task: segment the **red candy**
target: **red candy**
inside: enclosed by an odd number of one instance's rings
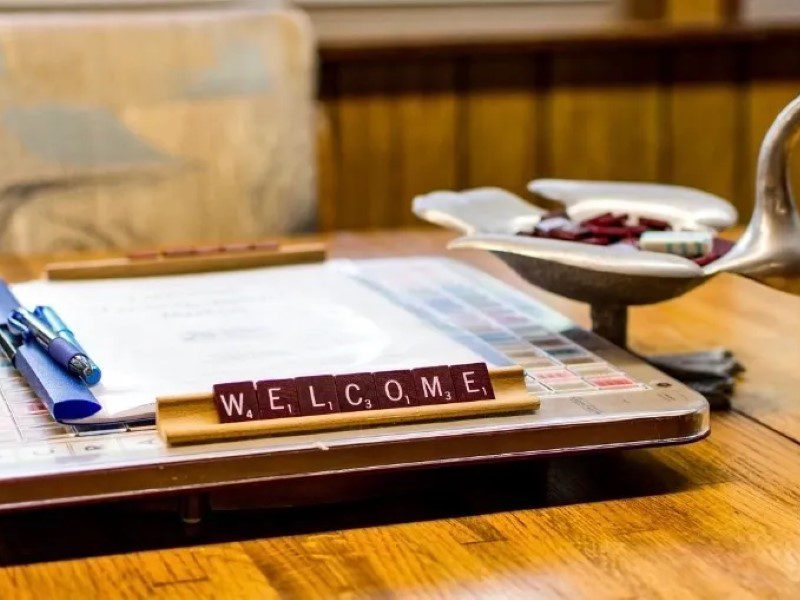
[[[734,242],[721,238],[714,238],[711,252],[703,256],[693,259],[698,266],[705,266],[722,257],[733,248]]]
[[[587,228],[594,236],[602,236],[616,238],[621,238],[638,237],[648,229],[643,226],[614,226],[588,225]]]
[[[529,232],[522,232],[518,234],[600,246],[624,244],[638,250],[639,237],[645,232],[654,230],[659,231],[670,230],[671,226],[667,221],[639,216],[637,225],[628,225],[629,215],[607,212],[578,223],[570,220],[565,211],[554,211],[543,215],[535,229]],[[731,249],[733,243],[720,238],[714,238],[712,253],[693,259],[696,264],[704,266],[718,259]]]
[[[670,224],[666,221],[644,217],[639,217],[638,222],[639,224],[648,228],[648,230],[666,230],[670,229]]]
[[[722,256],[712,252],[712,253],[699,257],[692,259],[698,266],[705,266],[713,262]]]
[[[616,216],[611,213],[605,213],[598,216],[585,220],[580,224],[585,225],[590,225],[612,227],[624,226],[628,218],[627,214],[616,215]]]
[[[721,256],[725,254],[732,249],[735,244],[734,242],[721,238],[714,238],[713,243],[712,250],[712,254],[718,254]]]

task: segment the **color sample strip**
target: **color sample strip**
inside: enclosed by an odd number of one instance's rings
[[[298,377],[293,379],[277,379],[254,382],[247,381],[218,384],[213,387],[214,403],[221,423],[330,414],[341,412],[389,409],[416,406],[478,401],[496,399],[487,366],[483,362],[451,366],[443,365],[408,370]]]

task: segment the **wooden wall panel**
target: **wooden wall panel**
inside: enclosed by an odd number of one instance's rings
[[[418,61],[400,65],[396,69],[396,74],[400,81],[402,90],[398,98],[398,108],[396,124],[399,128],[400,158],[395,167],[399,169],[400,180],[395,204],[389,209],[393,222],[402,225],[420,223],[411,211],[411,201],[417,195],[439,189],[453,189],[460,186],[457,180],[459,140],[458,97],[455,88],[455,62],[450,60]]]
[[[375,62],[340,65],[335,108],[337,119],[336,153],[338,170],[336,225],[341,228],[357,228],[394,226],[415,223],[410,208],[411,199],[417,194],[439,188],[451,188],[456,185],[457,145],[457,106],[455,88],[455,67],[452,60],[436,60],[427,61]]]
[[[717,23],[732,17],[735,13],[737,0],[666,0],[664,7],[664,16],[667,21],[680,24],[708,24]]]
[[[747,192],[742,204],[747,209],[751,208],[754,195],[753,185],[759,148],[762,139],[775,117],[788,102],[800,94],[800,41],[786,41],[760,44],[749,53],[749,59],[747,95],[747,111],[745,119],[746,136],[745,143],[746,152],[740,185]],[[791,159],[792,180],[796,197],[800,197],[800,150]]]
[[[741,202],[743,194],[738,184],[739,169],[743,160],[743,146],[744,92],[738,80],[742,66],[739,53],[724,49],[711,47],[693,47],[680,49],[669,57],[670,71],[668,94],[667,120],[664,124],[665,134],[663,169],[672,183],[694,187],[717,194],[736,203]]]
[[[598,48],[541,50],[509,49],[494,53],[460,52],[426,58],[420,55],[369,60],[344,58],[324,65],[323,77],[334,78],[335,84],[323,80],[323,100],[329,116],[330,148],[325,154],[337,173],[321,178],[335,207],[321,207],[322,225],[339,228],[392,227],[415,223],[408,206],[416,194],[438,189],[497,185],[526,196],[525,183],[535,177],[669,182],[707,190],[733,201],[745,221],[752,208],[755,165],[760,141],[778,111],[800,91],[800,39],[788,38],[674,45],[602,46]],[[800,184],[800,152],[793,160],[796,181]]]
[[[567,52],[554,55],[552,71],[552,89],[549,96],[550,135],[546,141],[549,152],[549,172],[552,177],[654,181],[659,178],[659,148],[662,141],[661,118],[663,95],[660,84],[661,67],[658,53],[650,50],[632,49],[597,52]]]
[[[466,187],[499,186],[524,196],[527,182],[540,174],[538,160],[541,133],[538,129],[537,118],[540,114],[541,102],[539,87],[541,78],[537,72],[537,63],[531,55],[513,56],[471,58],[466,65],[466,92],[463,98],[464,108],[462,126],[465,133],[463,149],[464,171],[464,183]]]
[[[393,225],[390,207],[396,203],[400,181],[397,166],[400,156],[398,139],[399,129],[396,125],[397,102],[394,87],[395,80],[391,66],[382,64],[342,65],[339,69],[339,87],[341,91],[336,110],[338,115],[337,134],[338,181],[336,220],[337,227],[350,229]]]

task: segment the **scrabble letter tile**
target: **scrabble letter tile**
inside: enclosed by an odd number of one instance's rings
[[[274,380],[264,380],[256,383],[256,388],[259,408],[261,416],[266,419],[292,417],[300,416],[300,409],[295,381],[294,379],[278,379]]]
[[[420,404],[424,405],[429,404],[441,404],[453,402],[457,401],[455,391],[448,366],[436,366],[432,367],[425,367],[412,370],[415,385]]]
[[[317,415],[334,413],[339,412],[339,406],[336,391],[335,381],[333,375],[325,375],[321,376],[314,376],[300,377],[295,379],[297,390],[300,409],[302,415]]]
[[[472,363],[474,364],[457,365],[451,366],[450,369],[452,379],[458,401],[465,401],[488,400],[496,398],[494,392],[487,366],[483,363]]]
[[[375,390],[375,385],[372,373],[358,373],[354,374],[339,375],[335,377],[337,395],[341,411],[350,411],[371,410],[379,407]]]
[[[260,418],[255,388],[251,381],[217,384],[213,386],[214,401],[221,423],[255,420]]]
[[[417,395],[411,370],[398,370],[394,371],[375,372],[373,376],[377,396],[380,407],[385,409],[400,408],[418,405]]]

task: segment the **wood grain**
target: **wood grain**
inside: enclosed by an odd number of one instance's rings
[[[652,181],[659,178],[659,148],[663,135],[660,126],[663,96],[659,88],[659,56],[650,50],[611,50],[601,54],[568,52],[554,56],[552,90],[549,95],[550,135],[548,140],[550,176],[566,178]]]
[[[397,64],[377,62],[364,65],[342,65],[339,71],[339,87],[342,91],[337,103],[339,160],[337,177],[339,184],[336,226],[351,228],[400,225],[416,222],[408,208],[414,195],[436,189],[456,188],[456,99],[454,91],[454,64],[449,60],[430,60]]]
[[[50,263],[45,269],[46,277],[54,281],[109,278],[144,277],[191,273],[201,273],[271,266],[320,262],[325,259],[326,251],[324,244],[300,244],[283,245],[274,250],[252,250],[237,252],[228,252],[205,255],[194,255],[175,257],[161,257],[149,259],[114,258]]]
[[[391,208],[391,223],[402,225],[416,224],[420,222],[409,209],[414,196],[438,189],[452,189],[457,186],[457,170],[459,139],[457,128],[460,124],[457,118],[458,102],[455,80],[455,61],[439,59],[415,62],[392,66],[402,90],[398,98],[396,126],[399,130],[399,160],[391,167],[399,170],[400,181],[396,203]]]
[[[465,133],[463,150],[465,166],[463,187],[497,186],[525,196],[526,184],[540,173],[537,159],[540,151],[537,143],[544,137],[539,128],[542,108],[536,61],[530,56],[523,56],[475,57],[466,63],[466,85],[468,91],[463,99],[464,111],[461,126]]]
[[[740,55],[727,49],[700,47],[680,48],[669,57],[668,117],[664,148],[663,166],[672,183],[698,188],[718,195],[738,205],[747,204],[740,196],[743,190],[739,184],[740,171],[744,145],[743,124],[746,116],[743,91],[737,81],[738,74],[743,66]]]
[[[398,204],[399,175],[396,167],[399,159],[399,129],[395,128],[396,115],[395,84],[392,71],[386,64],[371,64],[362,66],[342,65],[339,70],[339,83],[342,93],[337,106],[339,121],[337,127],[339,134],[338,144],[339,166],[337,177],[339,188],[336,226],[346,228],[363,228],[369,226],[388,226],[391,222],[391,209]]]
[[[298,597],[568,597],[572,598],[669,597],[794,597],[800,578],[800,519],[800,422],[796,400],[800,301],[733,276],[723,276],[678,300],[632,310],[632,345],[649,353],[722,345],[733,349],[749,369],[734,399],[734,412],[713,414],[711,438],[689,446],[606,454],[554,461],[544,487],[532,463],[522,462],[483,468],[415,473],[401,485],[399,478],[375,483],[380,501],[348,502],[338,506],[283,509],[212,517],[203,538],[187,538],[160,515],[93,506],[85,511],[56,511],[0,517],[0,589],[2,597],[38,598],[99,597]],[[405,231],[356,235],[345,233],[327,236],[335,256],[370,256],[443,252],[448,232]],[[494,257],[475,251],[453,254],[542,299],[585,324],[587,308],[526,285]],[[51,256],[0,258],[0,274],[12,278],[32,277]],[[71,535],[89,519],[95,526],[80,536]]]
[[[715,24],[709,31],[692,21],[691,13],[724,16],[725,2],[680,3],[689,22],[670,28],[672,36],[660,30],[597,35],[589,40],[577,35],[546,46],[515,44],[384,50],[373,48],[360,53],[324,54],[322,98],[331,115],[334,144],[339,149],[335,163],[341,193],[321,199],[323,215],[337,214],[327,228],[401,227],[414,222],[408,207],[413,194],[445,187],[500,186],[525,195],[524,184],[534,177],[568,177],[581,179],[659,181],[699,187],[732,200],[745,222],[752,208],[755,163],[761,139],[778,111],[800,91],[800,67],[797,30],[793,27],[757,32],[744,27],[736,37]],[[336,207],[327,206],[333,196]]]

